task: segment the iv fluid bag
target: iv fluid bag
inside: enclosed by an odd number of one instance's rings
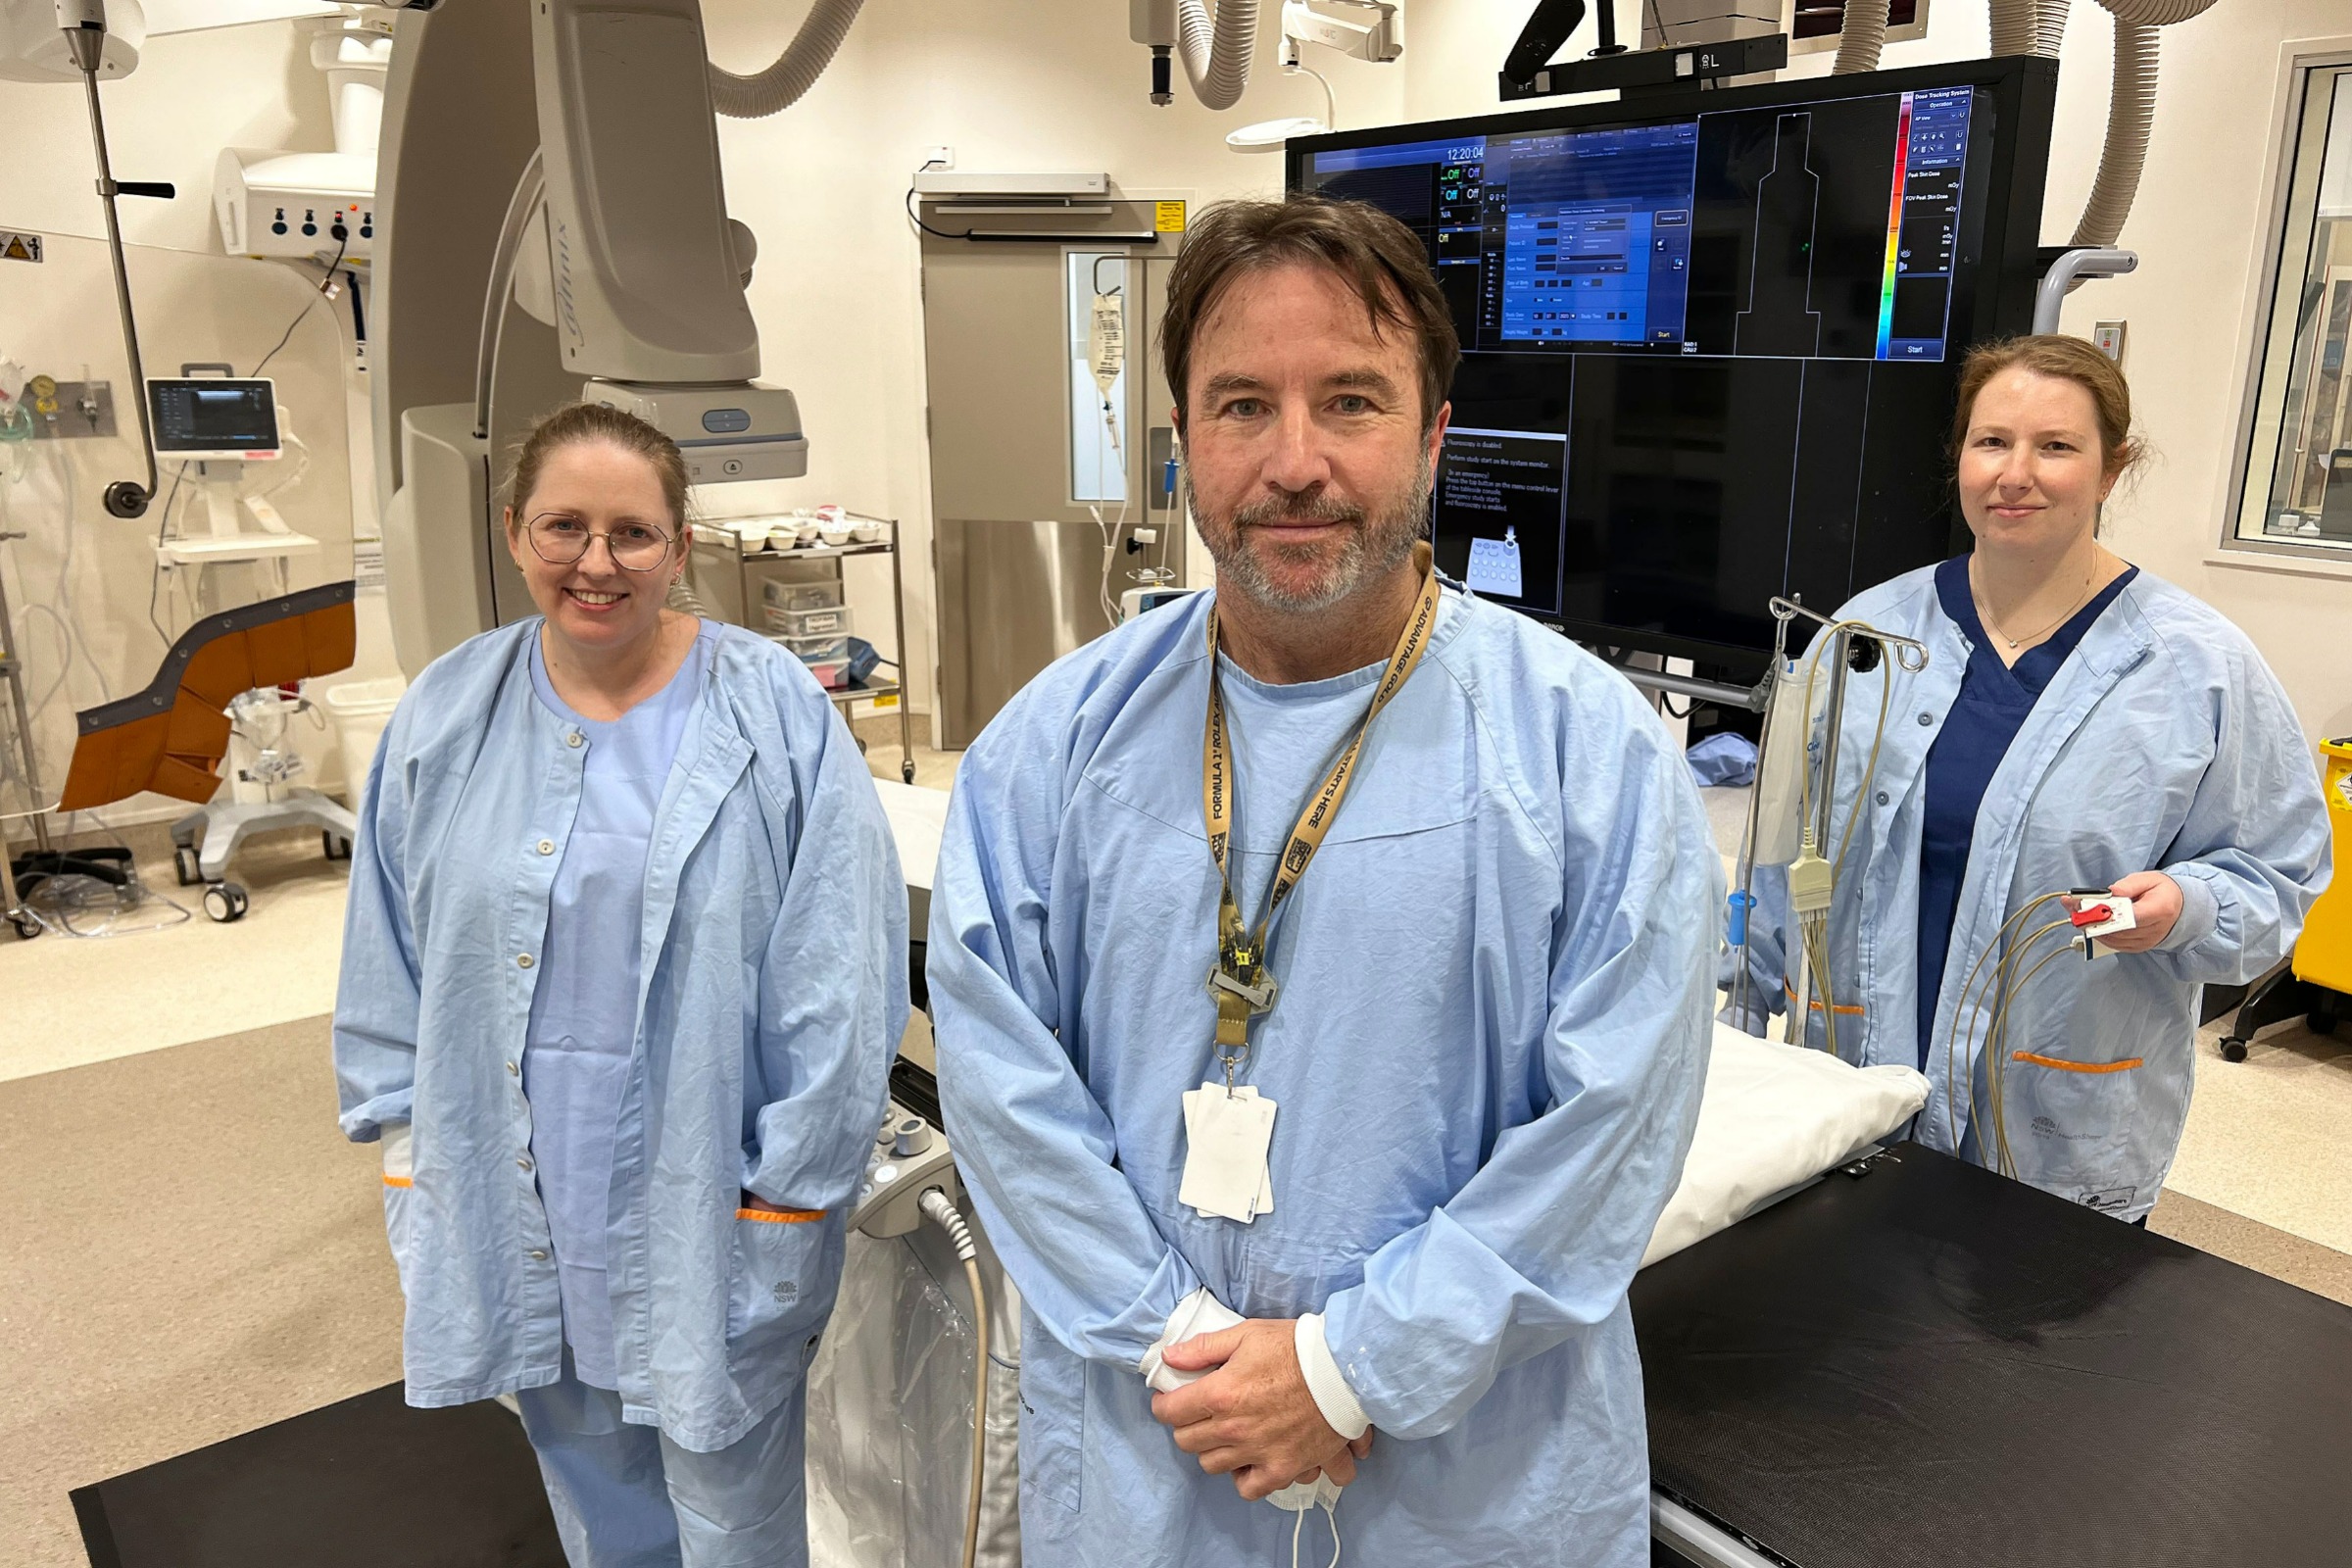
[[[1817,762],[1817,737],[1832,682],[1827,671],[1815,678],[1810,711],[1805,701],[1809,659],[1786,660],[1774,682],[1757,783],[1759,802],[1753,860],[1756,865],[1784,865],[1793,861],[1800,850],[1803,826],[1799,813],[1805,772]]]
[[[1091,370],[1102,397],[1107,404],[1113,386],[1124,370],[1124,307],[1119,294],[1096,294],[1092,307],[1089,330],[1089,359]]]

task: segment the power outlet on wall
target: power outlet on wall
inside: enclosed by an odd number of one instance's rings
[[[925,148],[921,168],[941,170],[951,170],[956,166],[953,146],[941,145]]]

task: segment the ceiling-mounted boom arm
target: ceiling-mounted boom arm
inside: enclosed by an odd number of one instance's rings
[[[1396,6],[1389,0],[1322,0],[1329,9],[1318,11],[1309,0],[1284,0],[1281,21],[1285,42],[1294,57],[1299,44],[1315,44],[1352,58],[1373,63],[1391,63],[1402,54]]]
[[[1587,10],[1586,0],[1540,0],[1501,66],[1504,78],[1522,88],[1533,86],[1537,74],[1544,69],[1582,24]]]
[[[119,194],[172,199],[175,188],[168,182],[117,182],[112,174],[97,79],[104,62],[107,33],[104,0],[57,0],[57,14],[69,54],[82,77],[98,172],[96,187],[102,202],[119,312],[131,383],[127,393],[136,411],[145,475],[144,487],[132,480],[115,480],[103,491],[103,504],[110,514],[123,519],[141,517],[158,486],[158,472],[140,351],[116,203]]]

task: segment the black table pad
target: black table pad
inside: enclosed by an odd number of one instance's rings
[[[564,1558],[532,1449],[515,1417],[489,1401],[440,1409],[411,1409],[396,1383],[71,1493],[92,1568],[564,1568]]]
[[[2099,1564],[2265,1565],[2352,1563],[2352,1309],[1920,1147],[1902,1144],[1854,1178],[1838,1174],[1640,1274],[1631,1293],[1644,1371],[1654,1485],[1802,1568],[1907,1568],[1930,1565],[2077,1568]]]

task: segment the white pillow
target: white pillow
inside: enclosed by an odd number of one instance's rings
[[[1681,1183],[1658,1222],[1642,1261],[1644,1267],[1744,1218],[1768,1200],[1838,1164],[1864,1148],[1900,1130],[1925,1104],[1930,1085],[1922,1073],[1893,1063],[1858,1069],[1823,1052],[1760,1040],[1717,1022],[1698,1122]]]

